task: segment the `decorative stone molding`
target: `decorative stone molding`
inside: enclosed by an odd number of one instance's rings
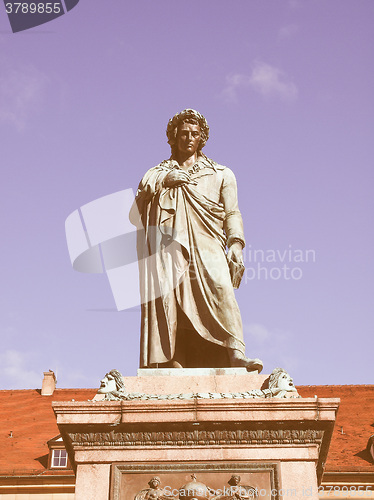
[[[144,486],[151,478],[160,480],[159,490],[146,487],[135,496],[135,500],[148,500],[146,495],[152,492],[161,494],[149,497],[163,500],[162,493],[163,488],[170,483],[170,478],[181,472],[188,472],[192,473],[191,477],[197,475],[198,481],[208,485],[211,494],[201,496],[207,500],[238,500],[242,498],[246,500],[254,500],[258,497],[256,487],[243,485],[241,490],[242,496],[234,492],[233,496],[222,495],[214,496],[214,490],[222,490],[226,484],[226,494],[228,489],[235,488],[236,483],[232,482],[233,476],[238,477],[240,483],[240,475],[251,474],[251,481],[256,483],[258,477],[267,478],[266,482],[261,485],[267,484],[270,492],[271,489],[271,500],[279,500],[280,483],[279,474],[279,464],[271,462],[263,463],[239,463],[235,462],[227,463],[173,463],[159,464],[115,464],[112,469],[111,480],[111,500],[119,500],[123,498],[122,488],[126,488],[126,483],[122,483],[122,478],[135,472],[144,479]],[[216,478],[216,487],[212,490],[212,478]],[[176,497],[170,495],[171,491],[168,489],[168,499],[172,500]],[[260,498],[264,498],[264,490],[259,490]],[[192,498],[188,495],[182,494],[179,498]],[[176,486],[176,490],[181,486],[182,482]],[[155,474],[162,477],[155,478]]]
[[[115,431],[107,432],[80,432],[68,434],[73,446],[118,446],[122,447],[127,446],[180,446],[245,445],[267,445],[279,444],[283,445],[312,444],[321,444],[323,439],[324,431],[307,429],[262,430],[258,429],[254,430],[239,429],[231,430],[205,430],[149,432],[119,432]]]
[[[317,469],[317,479],[321,478],[339,403],[337,399],[304,398],[290,399],[266,398],[262,399],[224,399],[210,400],[206,399],[165,401],[108,401],[52,402],[59,428],[75,469],[95,460],[102,465],[124,461],[142,462],[144,456],[153,462],[150,474],[156,474],[153,465],[169,458],[177,462],[188,457],[197,460],[242,460],[246,461],[269,460],[292,461],[301,464],[305,461],[313,465],[313,474]],[[140,483],[137,493],[144,486]]]

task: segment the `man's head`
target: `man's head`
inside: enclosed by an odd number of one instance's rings
[[[233,474],[228,482],[231,486],[238,486],[241,480],[241,479],[240,475],[234,474],[234,476]]]
[[[173,157],[177,154],[178,148],[183,147],[183,142],[187,148],[188,144],[182,138],[182,134],[185,136],[188,132],[196,137],[196,132],[199,132],[199,142],[197,146],[197,152],[200,152],[205,145],[209,137],[209,127],[205,118],[205,117],[198,112],[192,109],[186,109],[177,114],[169,120],[166,132],[168,138],[168,142],[171,147]]]
[[[98,393],[103,394],[114,392],[124,391],[125,387],[123,382],[121,373],[117,369],[113,369],[105,375],[105,377],[101,380],[101,384]]]
[[[156,476],[156,477],[151,478],[148,484],[152,489],[156,489],[160,486],[161,482],[160,478]]]
[[[293,383],[293,380],[286,370],[279,368],[275,368],[271,374],[269,380],[269,389],[278,389],[283,391],[287,391],[296,392],[296,389]]]

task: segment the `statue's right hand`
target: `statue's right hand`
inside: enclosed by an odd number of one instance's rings
[[[180,186],[184,184],[191,183],[191,179],[189,175],[184,171],[180,169],[175,168],[170,171],[165,177],[163,183],[164,187],[175,187]]]

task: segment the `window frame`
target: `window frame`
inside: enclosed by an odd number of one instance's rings
[[[53,448],[51,449],[50,468],[53,469],[67,469],[68,467],[68,456],[67,452],[65,448]],[[59,465],[54,465],[54,461],[56,458],[59,462]],[[62,460],[66,461],[65,462],[64,465],[60,465]],[[65,456],[61,457],[61,454],[65,454]],[[56,455],[59,454],[58,458],[54,455]]]

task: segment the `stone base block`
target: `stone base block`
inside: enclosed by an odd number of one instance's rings
[[[164,368],[160,369],[138,369],[138,377],[123,377],[127,392],[142,392],[150,394],[163,394],[201,392],[213,392],[211,393],[246,391],[253,389],[260,389],[266,385],[269,375],[258,375],[257,372],[249,372],[244,368]]]
[[[339,401],[335,399],[301,398],[295,399],[206,399],[196,398],[186,400],[166,399],[72,402],[54,402],[53,406],[59,428],[77,473],[76,500],[138,500],[157,499],[184,500],[201,497],[195,494],[189,497],[183,493],[185,484],[203,484],[207,489],[203,497],[211,500],[261,498],[270,500],[318,498],[318,484],[327,454]],[[263,387],[267,376],[237,372],[233,373],[191,374],[171,377],[169,373],[150,373],[124,379],[128,392],[145,392],[151,394],[242,391]],[[244,488],[240,497],[227,490],[235,484]]]

